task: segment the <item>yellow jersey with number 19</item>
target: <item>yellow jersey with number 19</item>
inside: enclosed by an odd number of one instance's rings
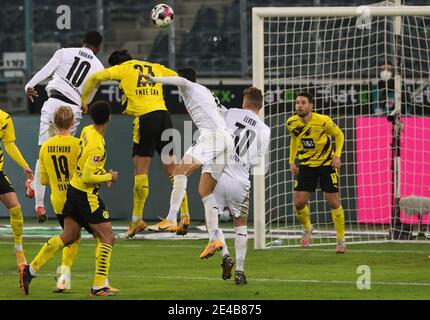
[[[55,214],[61,214],[66,200],[67,188],[75,172],[77,160],[80,148],[80,139],[70,136],[56,135],[45,142],[42,146],[39,153],[40,169],[40,178],[42,183],[45,184],[49,183],[51,190],[51,201]]]

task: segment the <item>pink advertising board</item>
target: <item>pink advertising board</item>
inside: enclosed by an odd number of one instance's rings
[[[356,159],[357,181],[357,214],[358,222],[363,223],[389,224],[391,215],[392,195],[391,153],[392,133],[392,125],[383,117],[356,117]],[[413,195],[430,197],[430,119],[422,117],[402,117],[403,127],[401,135],[401,197]],[[417,223],[419,219],[405,216],[401,214],[402,222]],[[429,223],[429,215],[424,215],[422,223]]]

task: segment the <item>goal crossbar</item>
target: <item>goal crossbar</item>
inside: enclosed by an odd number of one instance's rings
[[[253,17],[261,18],[268,17],[331,17],[354,16],[361,16],[364,14],[371,16],[430,16],[430,6],[396,6],[382,7],[367,5],[368,10],[364,11],[363,6],[357,7],[267,7],[263,8],[259,7],[254,7],[252,10]]]

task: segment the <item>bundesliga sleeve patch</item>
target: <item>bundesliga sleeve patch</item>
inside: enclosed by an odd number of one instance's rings
[[[94,157],[93,155],[92,163],[96,164],[100,162],[101,161],[101,157],[96,155]]]

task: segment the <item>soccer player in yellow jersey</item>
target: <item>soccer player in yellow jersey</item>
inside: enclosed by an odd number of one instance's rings
[[[26,264],[26,259],[24,254],[22,241],[23,225],[23,216],[20,204],[14,189],[9,179],[3,172],[4,158],[4,153],[0,147],[0,200],[10,212],[10,222],[12,227],[14,238],[16,259],[18,267]],[[15,162],[21,167],[22,167],[28,179],[33,180],[33,173],[29,166],[21,154],[15,143],[16,138],[15,137],[14,125],[10,115],[0,109],[0,139],[3,143],[4,149]]]
[[[48,262],[59,250],[75,242],[80,236],[80,230],[82,226],[88,230],[92,230],[100,242],[96,247],[96,266],[94,282],[90,291],[91,295],[100,296],[113,295],[106,282],[108,276],[114,236],[108,212],[98,192],[101,183],[107,183],[116,182],[118,178],[118,172],[111,170],[107,173],[104,167],[106,160],[106,153],[104,137],[110,117],[110,108],[108,103],[100,101],[93,104],[90,109],[90,115],[95,123],[84,128],[81,134],[81,146],[78,157],[76,171],[67,190],[67,199],[62,212],[64,219],[64,229],[61,235],[52,237],[42,248],[30,265],[26,265],[20,268],[20,285],[25,294],[28,294],[30,283],[42,266]]]
[[[133,59],[126,50],[121,51],[114,51],[109,58],[109,64],[113,66],[91,76],[87,82],[82,95],[82,103],[85,108],[89,94],[103,81],[112,80],[120,81],[119,86],[124,94],[122,103],[123,113],[135,117],[133,124],[133,158],[135,173],[132,221],[128,230],[122,236],[131,239],[136,233],[145,229],[147,224],[142,220],[144,205],[149,193],[148,173],[155,150],[160,155],[166,171],[171,181],[173,181],[173,171],[177,165],[173,150],[163,150],[165,146],[172,145],[171,140],[163,141],[161,137],[163,132],[173,127],[170,115],[167,110],[163,96],[163,89],[162,84],[150,84],[146,82],[142,74],[149,74],[153,76],[177,76],[176,72],[167,68],[162,65]],[[180,206],[181,220],[178,226],[169,226],[163,231],[172,231],[182,235],[186,234],[190,220],[186,193]]]
[[[57,134],[42,144],[39,155],[40,177],[40,181],[42,185],[49,185],[51,190],[51,201],[54,212],[62,228],[64,228],[64,217],[62,213],[66,199],[66,195],[69,183],[75,171],[77,159],[80,149],[80,139],[73,137],[71,133],[74,117],[72,109],[68,106],[60,106],[53,115],[55,125],[57,129]],[[61,272],[60,276],[57,280],[57,285],[54,291],[58,293],[64,292],[66,288],[70,290],[70,269],[76,257],[78,250],[79,238],[75,242],[63,249],[61,265]]]
[[[39,154],[40,172],[40,182],[44,185],[49,185],[51,189],[51,201],[53,209],[62,228],[64,228],[64,217],[62,213],[66,199],[67,190],[70,182],[75,172],[77,160],[80,150],[80,139],[72,136],[72,130],[74,123],[74,117],[73,110],[68,106],[60,106],[53,115],[54,123],[57,129],[57,134],[43,143]],[[59,277],[57,280],[57,285],[53,292],[58,293],[62,293],[71,288],[71,268],[77,256],[80,239],[77,239],[74,243],[64,248],[63,251]],[[92,229],[86,230],[94,235]],[[110,287],[111,290],[117,291],[117,289]],[[99,243],[98,238],[96,238],[97,245]]]
[[[346,249],[344,234],[345,229],[344,222],[344,211],[341,205],[339,194],[339,180],[338,171],[341,165],[340,157],[344,142],[344,136],[342,132],[329,116],[311,112],[314,105],[312,95],[304,91],[297,96],[295,106],[296,114],[287,120],[286,125],[291,135],[289,164],[292,172],[295,177],[294,204],[296,216],[303,226],[303,235],[300,243],[302,248],[309,246],[313,229],[311,224],[308,203],[311,192],[314,192],[318,184],[325,193],[326,200],[330,207],[337,235],[336,253],[344,253]],[[332,146],[331,136],[335,137],[336,148],[334,152]],[[299,156],[299,167],[294,163],[298,152]]]

